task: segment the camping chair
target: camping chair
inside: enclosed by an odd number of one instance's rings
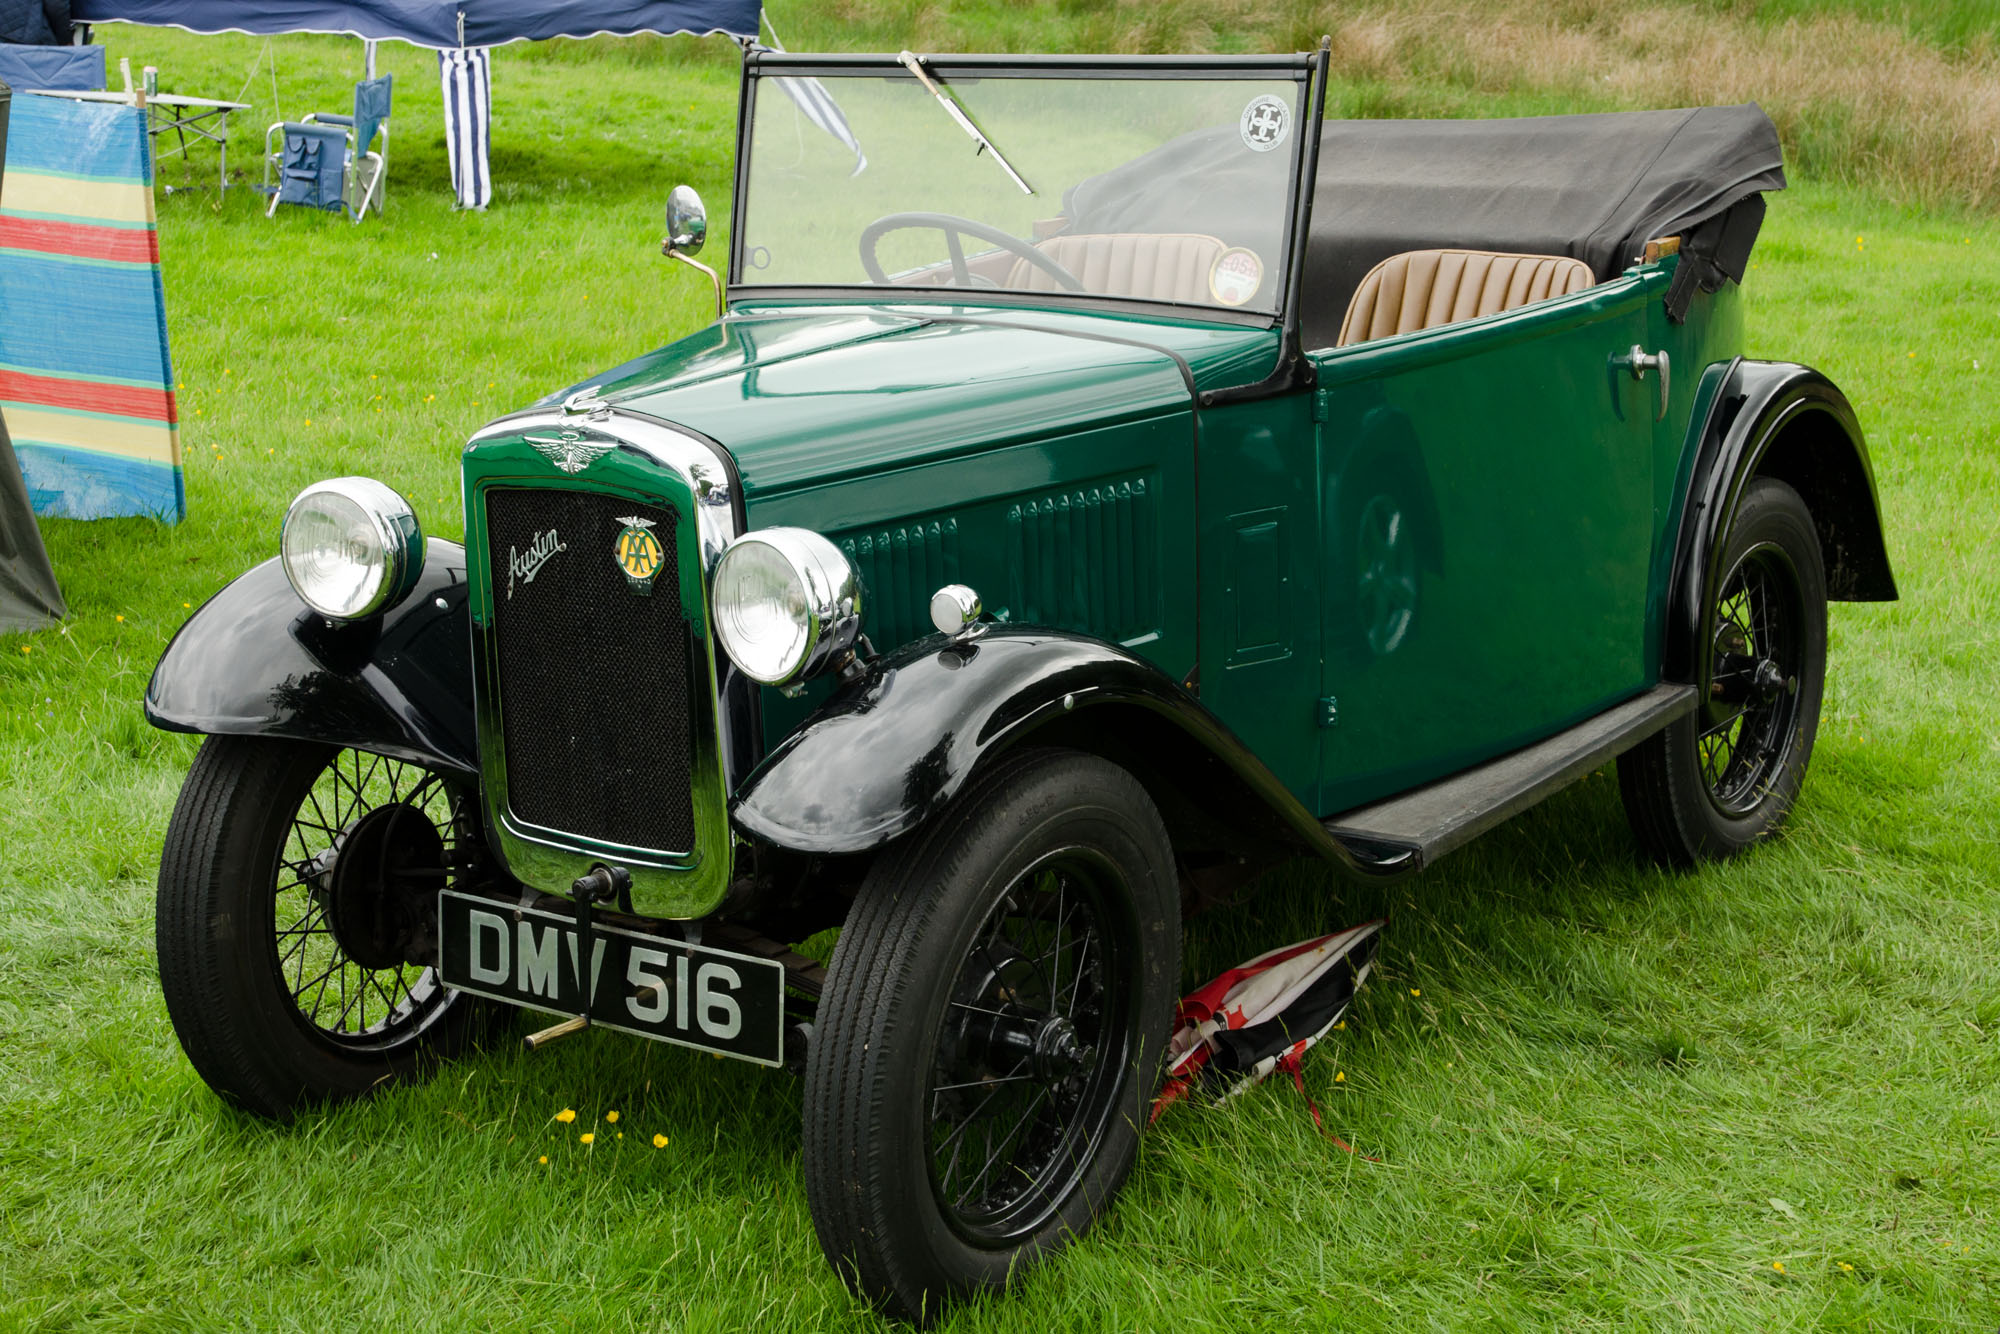
[[[299,123],[278,123],[267,130],[265,190],[272,196],[266,217],[272,216],[281,202],[336,212],[346,206],[345,181],[346,131],[338,127]],[[282,153],[272,151],[272,139],[282,132]],[[275,187],[270,182],[274,169],[278,177]]]
[[[386,75],[356,84],[353,114],[309,113],[298,123],[276,123],[266,131],[266,188],[269,192],[274,169],[281,174],[267,217],[279,203],[302,203],[329,210],[345,207],[357,223],[372,203],[379,217],[386,196],[385,177],[393,76]],[[336,144],[338,149],[329,155],[323,147],[311,150],[311,165],[304,165],[307,140],[317,145]],[[273,141],[281,132],[285,143],[282,156],[273,150]],[[320,184],[307,191],[306,175],[317,175]],[[379,133],[380,151],[370,148]]]

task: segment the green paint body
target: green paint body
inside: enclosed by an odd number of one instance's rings
[[[1655,683],[1670,554],[1713,366],[1738,355],[1741,333],[1736,288],[1697,298],[1686,324],[1669,324],[1661,306],[1672,258],[1573,296],[1451,326],[1313,354],[1318,389],[1198,409],[1201,392],[1262,379],[1280,347],[1276,328],[1046,307],[739,302],[729,318],[587,382],[607,404],[702,432],[728,448],[739,469],[749,528],[794,524],[827,534],[862,571],[868,597],[865,627],[878,650],[930,633],[928,597],[943,582],[971,584],[997,618],[1079,631],[1126,645],[1190,687],[1310,809],[1331,815],[1542,737]],[[505,440],[477,445],[466,456],[468,497],[499,471],[550,474],[527,449]],[[1394,517],[1388,573],[1412,566],[1404,616],[1383,596],[1363,530]],[[819,683],[794,700],[765,692],[765,747],[802,722],[828,687]],[[1614,360],[1636,345],[1672,357],[1672,397],[1661,417],[1656,374],[1639,381]],[[477,507],[466,527],[475,585],[486,579]],[[637,484],[592,468],[588,485]]]

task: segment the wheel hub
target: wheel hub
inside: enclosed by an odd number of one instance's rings
[[[1089,1067],[1095,1050],[1080,1041],[1074,1022],[1064,1016],[1050,1016],[1041,1022],[1034,1032],[1032,1040],[1032,1066],[1038,1076],[1049,1081],[1064,1079],[1080,1074]]]
[[[326,887],[328,921],[339,945],[354,963],[371,970],[396,966],[411,959],[426,921],[425,910],[445,883],[443,839],[427,814],[406,803],[391,803],[371,810],[342,833],[334,845],[314,859],[315,879]]]

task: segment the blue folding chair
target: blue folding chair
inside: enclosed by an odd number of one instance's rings
[[[379,217],[386,195],[385,177],[393,76],[386,75],[357,84],[353,114],[309,113],[299,122],[280,122],[267,129],[265,189],[274,193],[267,217],[282,203],[298,203],[329,210],[345,208],[357,224],[372,203]],[[274,140],[283,135],[283,153],[274,149]],[[274,190],[272,179],[274,171],[279,177]],[[372,147],[379,137],[380,150]],[[316,182],[308,188],[308,176]]]
[[[279,204],[290,204],[337,212],[346,206],[345,191],[347,134],[343,128],[302,123],[280,123],[267,132],[266,189],[272,196],[266,217],[272,216]],[[282,131],[282,151],[271,151],[272,138]],[[271,179],[274,171],[278,177],[274,186]]]

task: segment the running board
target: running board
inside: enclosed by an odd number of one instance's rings
[[[1594,770],[1693,710],[1698,699],[1695,686],[1663,684],[1549,738],[1425,786],[1327,819],[1323,826],[1365,865],[1407,871],[1420,869]]]

